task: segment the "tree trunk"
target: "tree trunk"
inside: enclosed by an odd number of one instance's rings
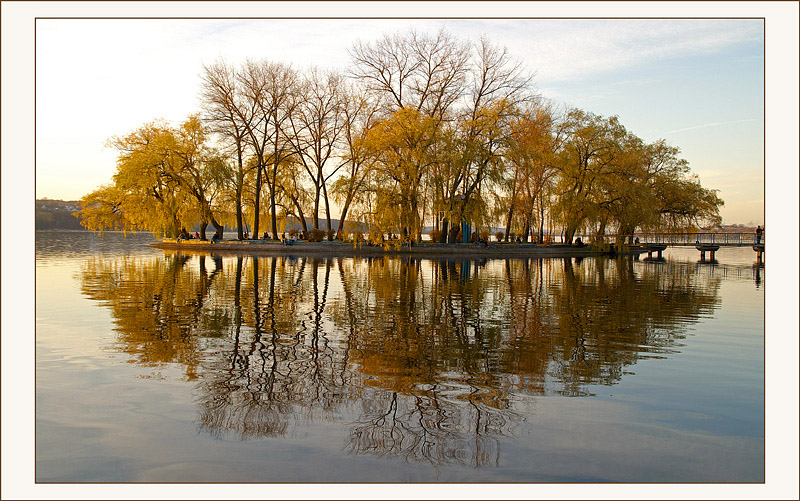
[[[208,224],[208,220],[201,220],[200,227],[200,236],[201,240],[206,240],[206,228]]]
[[[564,243],[569,244],[571,244],[575,233],[577,229],[577,225],[570,225],[564,228]]]
[[[439,243],[445,243],[448,241],[448,237],[449,221],[445,218],[441,223],[441,232],[439,238]]]
[[[307,223],[306,218],[302,210],[303,209],[298,208],[301,225],[302,229],[305,234],[308,234],[309,231]]]
[[[453,226],[449,229],[448,236],[448,242],[451,243],[456,243],[458,239],[458,235],[460,228],[457,226]]]
[[[332,233],[331,221],[330,208],[327,190],[323,183],[323,199],[325,204],[326,216],[327,230],[328,240],[331,241],[334,239],[334,235]]]
[[[513,203],[509,208],[507,215],[505,229],[504,241],[507,242],[509,241],[509,237],[511,225],[514,213],[513,207]]]
[[[341,213],[339,223],[337,230],[337,237],[343,236],[344,228],[345,223],[347,214],[352,200],[352,196],[349,196],[346,200]]]
[[[180,224],[176,216],[173,215],[171,223],[169,223],[169,227],[166,228],[164,232],[166,236],[171,238],[175,238],[179,235],[180,231]]]
[[[214,214],[210,214],[210,220],[212,225],[215,229],[215,237],[216,237],[220,239],[223,237],[224,230],[224,226],[217,222],[213,215]]]
[[[236,213],[237,235],[239,240],[243,239],[243,222],[242,199],[242,193],[241,189],[237,187],[236,194]]]
[[[320,193],[320,189],[318,185],[315,190],[315,196],[314,207],[312,216],[313,220],[313,225],[314,229],[319,229],[319,209]]]
[[[605,238],[604,239],[605,234],[606,224],[607,224],[605,219],[600,220],[600,225],[598,229],[598,233],[599,241],[604,242]]]
[[[304,233],[308,233],[308,230],[304,214],[299,202],[296,197],[290,197],[297,211],[300,222]]]
[[[539,217],[538,238],[538,242],[543,244],[544,221],[544,207],[540,200],[539,209]]]
[[[260,198],[261,187],[263,182],[262,177],[262,166],[260,161],[257,166],[257,171],[255,191],[255,205],[254,209],[255,213],[254,215],[253,234],[258,235],[259,229]]]
[[[274,186],[273,183],[273,188],[270,193],[271,213],[272,232],[274,240],[278,240],[277,227],[276,197]]]
[[[237,151],[238,171],[236,175],[236,181],[235,192],[236,198],[235,202],[236,206],[236,213],[237,235],[239,240],[243,239],[243,214],[242,201],[244,177],[244,172],[242,150],[241,145],[237,140]]]

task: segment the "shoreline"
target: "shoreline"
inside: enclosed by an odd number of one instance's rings
[[[212,251],[216,253],[236,254],[281,255],[313,255],[351,257],[356,256],[407,256],[439,258],[445,257],[480,258],[528,258],[551,257],[559,258],[578,257],[590,257],[614,255],[637,255],[648,252],[645,246],[632,245],[619,252],[593,250],[590,245],[581,247],[563,244],[545,245],[527,243],[490,243],[486,245],[457,243],[448,244],[432,243],[415,243],[412,247],[404,246],[388,249],[378,246],[370,246],[365,243],[357,244],[341,242],[310,242],[300,241],[287,245],[280,242],[251,240],[246,241],[232,240],[224,240],[216,242],[197,240],[180,240],[168,238],[149,246],[166,250],[191,251]]]

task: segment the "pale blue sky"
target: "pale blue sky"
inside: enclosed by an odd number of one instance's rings
[[[718,189],[726,204],[722,211],[725,223],[764,223],[764,22],[759,19],[721,20],[550,20],[332,20],[41,20],[37,20],[37,160],[36,197],[76,199],[110,180],[115,168],[115,151],[103,147],[109,136],[127,133],[148,120],[163,118],[176,122],[199,109],[198,92],[202,65],[223,57],[235,63],[249,57],[288,61],[298,68],[316,65],[345,69],[349,63],[348,49],[358,37],[368,42],[383,34],[414,29],[434,32],[442,26],[459,37],[474,40],[484,34],[507,49],[535,73],[535,88],[554,101],[604,115],[618,115],[628,129],[650,142],[662,137],[680,148],[705,187]]]

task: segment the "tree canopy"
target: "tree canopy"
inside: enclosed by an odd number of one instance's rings
[[[426,226],[432,226],[439,241],[455,241],[463,222],[483,231],[504,226],[506,241],[512,236],[540,242],[559,232],[569,242],[577,232],[625,235],[649,229],[678,230],[719,225],[722,202],[715,190],[704,188],[676,147],[661,139],[649,143],[625,128],[618,116],[604,117],[581,109],[560,109],[534,92],[532,73],[504,49],[485,38],[470,44],[444,31],[431,35],[413,31],[355,43],[350,52],[352,65],[343,71],[301,70],[270,60],[249,60],[237,66],[221,60],[202,68],[200,110],[176,126],[158,119],[108,143],[120,153],[112,182],[84,196],[79,214],[84,227],[93,230],[147,230],[170,236],[199,223],[203,237],[209,223],[220,236],[225,223],[236,227],[240,239],[247,233],[276,239],[291,221],[300,221],[303,228],[324,231],[330,239],[347,237],[346,220],[362,223],[378,233],[395,232],[407,240],[419,241]],[[338,212],[339,227],[331,227]]]

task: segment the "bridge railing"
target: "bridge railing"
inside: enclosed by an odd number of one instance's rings
[[[731,246],[749,246],[758,243],[765,244],[765,231],[760,237],[754,232],[733,232],[729,233],[717,232],[644,232],[631,235],[624,235],[614,234],[602,235],[602,239],[606,242],[615,242],[619,240],[626,242],[636,242],[637,238],[640,244],[694,245],[701,244],[711,244]],[[582,240],[587,243],[598,240],[598,235],[582,235]]]
[[[734,246],[745,246],[755,244],[758,240],[756,233],[752,232],[721,233],[719,232],[686,232],[682,233],[657,233],[645,234],[645,243],[664,243],[674,245],[691,245],[704,244]],[[759,242],[763,244],[765,240],[763,232]]]

